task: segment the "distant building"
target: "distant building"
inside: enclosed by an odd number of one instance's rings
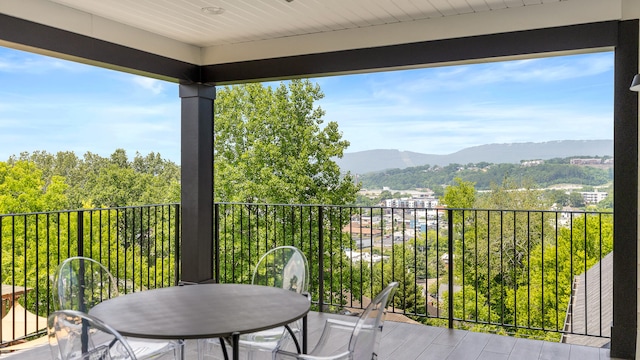
[[[420,208],[425,209],[438,207],[440,201],[434,197],[428,198],[430,197],[413,197],[411,198],[401,198],[387,199],[382,202],[382,206],[390,208]]]
[[[598,203],[607,197],[608,193],[604,192],[595,191],[593,192],[582,192],[580,193],[582,196],[585,203]]]
[[[526,167],[535,166],[539,165],[544,164],[544,160],[530,160],[528,161],[523,161],[521,164],[521,166]]]
[[[376,263],[382,260],[386,260],[390,257],[386,256],[382,256],[377,254],[372,254],[368,252],[362,252],[349,250],[345,250],[345,255],[350,258],[352,262],[362,261],[370,263]]]
[[[598,158],[575,158],[577,159],[572,159],[570,160],[570,164],[575,165],[594,165],[601,164],[602,160]]]
[[[560,217],[556,223],[560,226],[567,226],[571,224],[572,219],[585,216],[584,215],[584,210],[578,209],[580,208],[567,207],[563,207],[560,213]]]
[[[449,255],[450,254],[446,253],[444,254],[440,257],[442,261],[445,266],[449,264]],[[454,257],[455,259],[455,256]]]
[[[378,236],[382,233],[380,229],[373,229],[369,226],[361,225],[355,222],[351,222],[351,223],[344,226],[342,230],[343,233],[349,233],[353,236]]]

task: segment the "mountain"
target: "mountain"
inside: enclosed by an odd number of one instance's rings
[[[425,165],[434,165],[445,166],[452,163],[464,164],[484,162],[493,163],[518,163],[523,160],[530,160],[573,157],[571,156],[613,156],[613,140],[563,140],[557,141],[534,143],[491,144],[469,147],[448,155],[425,154],[415,152],[386,149],[371,150],[349,153],[345,153],[342,159],[335,159],[343,172],[349,171],[353,174],[362,174],[396,168],[403,169],[409,167]]]

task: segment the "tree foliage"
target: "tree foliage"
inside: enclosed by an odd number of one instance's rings
[[[475,185],[473,182],[465,181],[458,177],[454,179],[455,185],[446,188],[442,200],[443,204],[450,208],[456,208],[461,209],[470,208],[474,205],[476,196]]]
[[[574,279],[601,260],[613,249],[613,215],[584,212],[569,214],[566,223],[561,223],[556,212],[547,212],[551,202],[539,190],[517,188],[513,180],[508,178],[501,184],[493,184],[491,192],[478,196],[471,208],[484,210],[454,211],[464,226],[458,226],[454,232],[454,271],[456,284],[460,285],[464,291],[454,295],[454,317],[472,322],[474,328],[482,328],[486,331],[495,331],[495,324],[505,324],[509,333],[557,340],[559,333],[528,329],[562,330],[567,305],[570,299]],[[448,188],[450,194],[461,194],[468,184],[460,181],[458,186]]]
[[[217,202],[240,202],[241,206],[223,207],[219,219],[224,226],[221,254],[222,268],[239,269],[234,273],[223,273],[223,281],[247,282],[250,270],[260,254],[277,245],[293,245],[301,248],[308,257],[318,253],[318,244],[323,241],[325,251],[324,266],[318,266],[319,259],[310,258],[310,272],[316,276],[322,271],[327,279],[336,276],[349,280],[340,284],[352,284],[349,274],[344,274],[346,258],[342,249],[352,247],[352,239],[338,231],[325,231],[322,238],[307,239],[308,234],[320,234],[319,229],[339,229],[349,221],[347,214],[313,207],[299,208],[286,208],[268,207],[260,204],[345,204],[354,202],[358,188],[349,174],[343,175],[333,159],[342,156],[350,142],[343,140],[336,122],[324,123],[325,112],[314,104],[324,96],[319,87],[307,80],[293,80],[274,87],[257,84],[239,85],[221,88],[218,92],[215,104],[214,129],[214,197]],[[318,282],[312,280],[311,286],[316,302],[320,296],[326,303],[340,305],[345,301],[338,282],[325,283],[325,294],[317,294]]]
[[[343,151],[349,146],[349,142],[341,138],[337,123],[329,122],[323,125],[325,112],[313,104],[324,96],[319,87],[306,80],[293,80],[287,84],[282,83],[275,88],[257,83],[222,88],[217,95],[215,110],[214,136],[214,184],[216,201],[227,201],[302,204],[344,204],[353,202],[358,189],[350,175],[341,176],[339,166],[331,159],[343,156]]]
[[[39,177],[44,189],[59,187],[60,182],[64,184],[61,194],[65,197],[65,201],[52,204],[45,210],[77,209],[91,207],[111,207],[180,202],[180,169],[177,164],[161,158],[160,154],[151,153],[146,156],[137,153],[131,162],[123,149],[117,149],[107,158],[87,151],[81,159],[74,152],[59,152],[55,155],[42,151],[21,154],[17,157],[11,157],[6,163],[11,166],[24,163],[29,165],[33,171],[39,172],[29,175]],[[28,211],[41,211],[44,209],[32,208]]]
[[[81,160],[72,152],[61,152],[55,155],[44,152],[24,153],[0,163],[0,244],[2,267],[0,277],[3,281],[40,290],[28,293],[24,307],[43,315],[52,310],[53,300],[44,289],[48,289],[51,276],[62,259],[80,254],[98,259],[109,267],[115,275],[133,288],[141,289],[174,283],[176,234],[175,221],[177,213],[170,206],[127,208],[96,210],[96,207],[120,207],[128,205],[159,204],[179,201],[179,167],[153,153],[145,157],[138,154],[131,163],[123,150],[119,149],[108,159],[88,152]],[[78,209],[70,212],[63,209]]]
[[[523,166],[519,164],[491,164],[485,163],[461,165],[457,164],[450,164],[446,166],[435,166],[427,165],[402,169],[392,169],[380,172],[358,175],[363,187],[370,189],[381,188],[385,186],[398,190],[404,190],[418,188],[429,188],[438,192],[442,186],[453,185],[456,178],[474,183],[477,190],[490,190],[492,182],[499,184],[506,178],[510,178],[515,184],[536,184],[540,187],[547,187],[552,185],[569,183],[596,186],[603,185],[613,180],[613,174],[610,170],[569,164],[568,161],[547,161],[543,164],[535,166]]]
[[[52,176],[46,184],[42,177],[42,171],[33,164],[27,161],[18,161],[12,164],[0,162],[0,214],[21,213],[36,212],[59,209],[67,205],[67,199],[64,193],[68,187],[63,178],[59,176]]]

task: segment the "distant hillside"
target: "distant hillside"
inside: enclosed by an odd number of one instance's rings
[[[349,171],[353,174],[361,174],[397,168],[401,169],[425,165],[434,165],[445,166],[452,163],[463,164],[485,162],[498,164],[503,163],[518,163],[523,160],[562,158],[577,156],[613,156],[613,140],[565,140],[557,141],[534,143],[493,144],[470,147],[448,155],[423,154],[414,152],[394,150],[372,150],[349,153],[345,153],[343,159],[335,159],[343,172]]]

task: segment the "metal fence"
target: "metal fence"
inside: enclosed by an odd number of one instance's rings
[[[471,209],[437,209],[220,203],[215,208],[217,226],[214,247],[217,259],[215,273],[220,282],[249,282],[252,266],[266,250],[279,245],[293,245],[304,250],[310,265],[310,289],[313,303],[318,311],[342,311],[346,308],[361,308],[390,281],[399,281],[400,285],[393,302],[393,311],[424,323],[559,340],[563,333],[608,338],[612,303],[611,255],[613,240],[613,214],[602,212]]]
[[[10,343],[26,338],[33,333],[42,332],[46,326],[45,317],[55,309],[51,280],[59,263],[70,256],[86,256],[98,260],[110,270],[119,280],[125,293],[145,289],[170,286],[177,282],[178,273],[180,206],[175,204],[116,208],[0,215],[0,262],[2,266],[0,273],[2,308],[3,319],[0,335],[3,344]]]
[[[218,282],[249,283],[253,267],[263,253],[278,245],[294,245],[306,254],[310,267],[310,292],[315,310],[342,312],[361,310],[375,294],[391,281],[400,281],[390,311],[423,323],[559,340],[562,335],[608,338],[612,303],[611,278],[613,223],[613,213],[476,209],[421,209],[409,208],[217,203],[215,207],[214,256],[214,277]],[[59,263],[67,257],[81,255],[99,260],[132,291],[175,285],[180,278],[180,206],[175,204],[23,214],[0,215],[0,253],[3,312],[16,309],[3,319],[2,345],[26,337],[35,330],[27,327],[27,318],[37,315],[44,317],[54,309],[50,279]],[[14,304],[19,303],[26,310],[18,311]],[[18,287],[26,287],[26,293],[21,295]]]

